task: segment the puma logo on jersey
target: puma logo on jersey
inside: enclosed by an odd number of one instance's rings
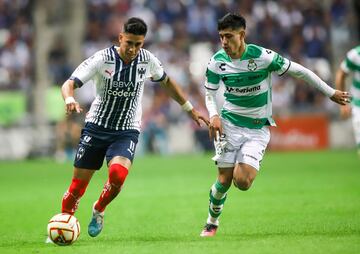
[[[115,71],[109,70],[105,70],[105,74],[106,73],[110,76],[112,76],[112,73]]]

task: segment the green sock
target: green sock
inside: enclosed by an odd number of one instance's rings
[[[231,185],[227,186],[223,186],[217,179],[216,182],[212,185],[209,196],[210,198],[208,220],[207,218],[207,223],[210,224],[218,225],[219,223],[218,219],[221,213],[227,196],[227,192]]]

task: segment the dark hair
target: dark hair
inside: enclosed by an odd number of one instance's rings
[[[241,28],[246,28],[246,22],[245,18],[240,15],[236,14],[228,13],[220,19],[218,21],[218,31],[223,30],[229,28],[233,29],[233,30]]]
[[[127,20],[123,27],[124,32],[136,35],[143,35],[145,36],[147,32],[147,26],[145,22],[141,19],[140,18],[132,17]]]

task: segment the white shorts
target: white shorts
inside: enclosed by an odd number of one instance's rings
[[[223,134],[225,134],[225,138],[226,142],[225,146],[221,155],[215,155],[212,159],[216,161],[218,168],[234,167],[238,163],[244,163],[249,165],[253,167],[259,171],[261,162],[267,146],[270,140],[270,129],[266,126],[260,129],[252,129],[241,127],[236,126],[224,119],[222,119]]]

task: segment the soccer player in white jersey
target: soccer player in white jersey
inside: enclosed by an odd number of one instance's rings
[[[215,154],[213,158],[218,168],[217,179],[210,189],[210,200],[208,217],[205,226],[200,235],[204,237],[210,237],[215,235],[219,224],[219,217],[222,211],[228,190],[233,182],[235,187],[244,191],[249,189],[259,170],[261,161],[270,138],[269,126],[275,124],[272,118],[271,97],[271,73],[274,72],[280,76],[287,73],[294,77],[302,79],[318,89],[335,102],[343,105],[349,102],[349,96],[347,92],[338,91],[330,87],[311,71],[296,63],[292,62],[273,51],[256,45],[245,43],[245,35],[246,21],[242,16],[229,13],[218,21],[218,28],[222,49],[215,53],[208,64],[205,83],[206,93],[206,104],[210,118],[210,138],[215,138]],[[220,113],[216,105],[216,93],[221,84],[225,87],[224,95],[226,99]]]
[[[336,88],[340,90],[344,90],[346,86],[346,79],[352,71],[353,75],[352,86],[351,84],[350,93],[352,94],[352,98],[351,107],[349,104],[340,106],[340,113],[343,118],[346,118],[352,115],[352,119],[353,127],[357,149],[358,154],[360,157],[360,44],[347,52],[346,57],[341,63],[337,71],[335,80]]]
[[[113,46],[99,51],[79,65],[72,75],[62,86],[62,95],[65,101],[67,113],[75,112],[79,113],[83,110],[73,97],[75,89],[80,87],[89,80],[93,80],[96,85],[97,93],[89,111],[86,115],[85,126],[82,131],[80,140],[74,162],[73,178],[69,188],[65,193],[62,200],[62,213],[74,214],[77,208],[80,199],[83,195],[95,171],[101,168],[105,156],[107,162],[108,170],[108,179],[99,198],[93,205],[92,218],[88,228],[89,235],[95,237],[101,232],[103,225],[104,211],[106,207],[119,193],[127,176],[133,160],[141,124],[141,102],[145,80],[150,78],[153,82],[158,82],[169,94],[189,115],[199,126],[203,122],[208,125],[209,121],[195,110],[175,81],[168,77],[158,59],[150,52],[142,48],[147,30],[147,26],[143,20],[134,17],[127,20],[123,27],[123,31],[119,35],[119,47]]]

